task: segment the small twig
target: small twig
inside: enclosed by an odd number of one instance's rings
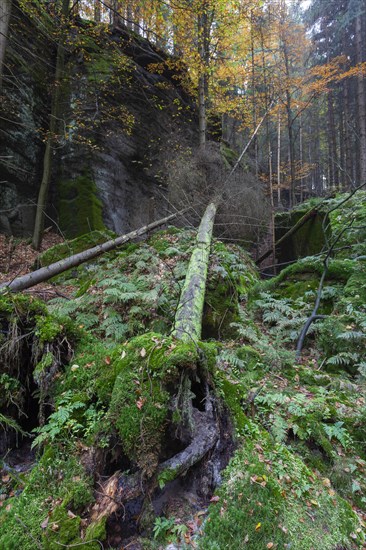
[[[30,531],[27,525],[20,519],[18,515],[15,515],[15,519],[25,528],[26,533],[33,541],[40,550],[43,550],[43,547],[39,540],[34,537]]]

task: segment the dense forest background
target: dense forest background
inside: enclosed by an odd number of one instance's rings
[[[5,1],[2,5],[0,53],[2,92],[2,152],[3,178],[1,185],[3,231],[30,233],[36,217],[33,241],[39,247],[44,210],[68,235],[106,224],[119,232],[159,214],[167,197],[175,202],[206,202],[202,181],[197,182],[197,165],[208,159],[186,159],[206,143],[218,143],[234,161],[251,137],[247,167],[257,183],[251,186],[264,189],[273,209],[293,206],[306,198],[355,187],[366,180],[365,6],[361,0],[267,1],[187,0],[140,2],[77,1],[21,2]],[[66,211],[73,192],[71,180],[77,180],[89,212],[72,211],[84,219],[83,227],[72,227]],[[181,182],[191,178],[191,189],[201,190],[190,199],[173,196],[179,174]],[[105,181],[108,163],[115,175],[112,184]],[[168,192],[170,173],[177,175]],[[223,173],[210,178],[224,183]],[[135,203],[145,213],[137,218]],[[128,200],[132,205],[127,213],[125,204]],[[265,217],[257,210],[253,218]]]
[[[0,546],[6,550],[56,550],[63,548],[151,550],[283,550],[362,550],[366,535],[366,42],[366,8],[364,0],[0,0]]]

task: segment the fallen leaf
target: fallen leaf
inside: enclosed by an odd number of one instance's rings
[[[145,402],[145,399],[141,398],[136,402],[136,406],[137,406],[139,410],[141,410]]]
[[[145,357],[146,355],[146,349],[144,348],[142,348],[140,352],[141,357]]]
[[[53,523],[51,527],[52,531],[57,532],[59,529],[59,525],[57,523]]]
[[[77,517],[71,510],[68,510],[67,514],[69,518],[73,519]]]
[[[269,549],[273,548],[274,544],[273,542],[268,542],[270,543],[267,543],[266,547]]]
[[[105,363],[108,365],[112,364],[111,363],[111,359],[108,355],[105,359]]]
[[[245,544],[249,542],[249,538],[248,534],[247,534],[244,539],[244,542]]]
[[[217,496],[213,496],[210,500],[210,502],[214,502],[214,503],[219,501],[220,499],[220,497],[216,495]]]
[[[124,349],[121,355],[121,359],[124,359],[126,356],[126,352]]]
[[[71,366],[71,371],[73,372],[77,370],[78,368],[79,370],[79,365],[75,364]]]
[[[258,531],[261,529],[261,522],[260,522],[256,525],[255,530]]]
[[[41,527],[42,529],[46,529],[47,526],[49,522],[49,517],[48,515],[42,523],[41,522]]]

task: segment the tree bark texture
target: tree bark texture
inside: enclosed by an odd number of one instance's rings
[[[210,203],[206,209],[200,224],[196,240],[196,245],[192,253],[176,314],[174,335],[179,339],[186,341],[197,341],[201,339],[202,319],[209,259],[213,228],[217,208],[214,203]]]
[[[0,290],[5,289],[14,292],[21,291],[36,285],[49,279],[71,268],[76,267],[89,260],[93,259],[106,252],[108,252],[121,245],[158,227],[167,223],[176,217],[178,214],[172,214],[147,225],[142,227],[127,234],[79,253],[39,269],[29,274],[17,278],[9,282],[6,282],[0,285]]]
[[[8,36],[10,18],[12,1],[10,0],[1,0],[0,5],[0,91],[2,87],[3,64],[4,62],[6,49]]]
[[[360,184],[366,182],[366,103],[365,82],[365,78],[361,69],[360,70],[357,79],[357,100],[358,108],[359,130],[359,136],[360,180]],[[357,15],[355,23],[356,55],[356,60],[359,65],[364,61],[363,56],[363,42],[364,38],[362,35],[362,15]]]

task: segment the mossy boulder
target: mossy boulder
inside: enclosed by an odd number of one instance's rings
[[[60,227],[67,237],[74,237],[88,233],[93,230],[98,230],[103,231],[105,228],[102,216],[102,204],[97,195],[97,187],[90,173],[86,172],[72,180],[66,180],[58,182],[60,220],[59,221]]]
[[[324,234],[325,231],[329,238],[330,232],[330,225],[325,213],[318,211],[300,228],[296,232],[277,247],[276,253],[277,259],[280,264],[288,262],[302,257],[315,255],[321,252],[326,242]],[[275,219],[276,228],[275,239],[277,241],[287,233],[307,212],[309,208],[305,207],[301,209],[296,209],[290,212],[285,212],[277,213]]]

